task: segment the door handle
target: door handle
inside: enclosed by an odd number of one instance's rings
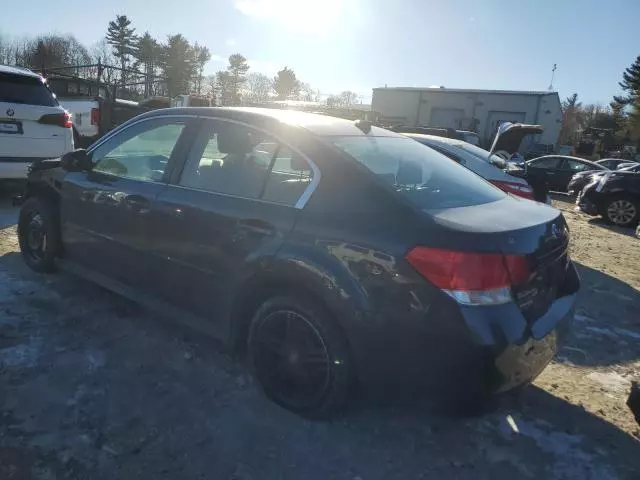
[[[147,214],[150,210],[150,201],[146,198],[142,196],[138,195],[128,195],[125,199],[125,205],[130,209],[140,214]]]
[[[555,172],[547,171],[547,174],[550,175],[555,175]]]
[[[254,232],[263,235],[267,235],[271,236],[275,234],[275,227],[271,224],[263,220],[257,219],[242,219],[244,220],[239,220],[238,224],[240,228]]]

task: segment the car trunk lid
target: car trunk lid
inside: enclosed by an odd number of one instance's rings
[[[533,323],[547,311],[555,299],[561,296],[561,290],[569,264],[568,253],[568,230],[563,215],[554,208],[510,197],[488,204],[466,207],[429,211],[435,222],[446,228],[442,238],[443,242],[445,237],[449,239],[443,247],[464,250],[471,250],[489,253],[501,253],[509,258],[525,257],[528,274],[524,278],[514,279],[511,287],[513,299],[528,322]],[[456,233],[452,242],[452,231]]]
[[[491,154],[502,151],[512,154],[518,151],[525,136],[531,134],[541,134],[544,130],[542,126],[517,123],[505,122],[500,125],[490,150]]]

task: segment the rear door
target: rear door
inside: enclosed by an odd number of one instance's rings
[[[52,158],[62,155],[71,149],[69,129],[62,124],[60,117],[63,112],[56,99],[39,77],[9,73],[0,72],[0,157],[11,159],[28,157],[35,158]]]
[[[152,210],[152,246],[155,262],[151,274],[159,294],[203,317],[216,321],[227,316],[220,310],[227,304],[235,287],[259,268],[264,268],[264,260],[275,254],[284,238],[293,227],[303,194],[311,187],[315,172],[308,162],[284,142],[247,125],[219,120],[205,120],[182,171],[158,196]],[[216,324],[222,336],[228,335],[227,324]]]

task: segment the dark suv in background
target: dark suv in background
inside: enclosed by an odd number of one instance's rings
[[[416,141],[366,123],[276,109],[185,108],[150,111],[125,123],[89,148],[34,165],[20,213],[18,232],[23,258],[35,271],[50,272],[60,265],[222,339],[232,351],[247,353],[265,393],[283,407],[307,416],[326,416],[344,405],[355,386],[397,392],[421,385],[433,398],[471,400],[532,382],[553,357],[571,318],[579,282],[568,252],[569,238],[565,220],[557,209],[506,194],[472,172]]]

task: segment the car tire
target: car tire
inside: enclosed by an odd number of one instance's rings
[[[618,195],[610,198],[603,210],[604,216],[607,221],[614,225],[622,227],[633,227],[637,225],[640,218],[640,202],[632,197],[625,195]]]
[[[351,388],[353,375],[348,343],[344,334],[330,314],[314,300],[303,296],[287,296],[274,297],[263,303],[254,314],[248,333],[248,353],[255,375],[267,397],[284,408],[307,418],[319,419],[333,417],[346,406]]]
[[[46,273],[54,272],[56,268],[55,260],[59,250],[59,228],[57,210],[43,197],[29,197],[23,205],[20,211],[18,225],[18,238],[21,251],[24,260],[30,268],[37,272]]]

